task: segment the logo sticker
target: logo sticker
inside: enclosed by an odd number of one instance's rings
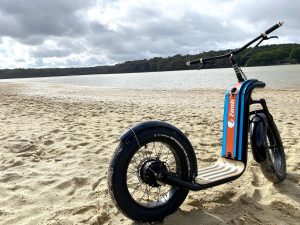
[[[228,121],[228,126],[229,128],[233,128],[234,126],[234,122],[235,121],[232,120]]]

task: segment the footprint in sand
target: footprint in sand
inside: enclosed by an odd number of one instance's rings
[[[4,174],[0,179],[1,184],[2,183],[6,183],[11,182],[15,180],[15,181],[20,180],[21,177],[22,179],[22,176],[16,173],[8,173]]]
[[[89,142],[83,142],[81,143],[77,144],[80,146],[85,146],[89,145]]]
[[[92,190],[94,191],[99,185],[102,180],[106,178],[105,177],[101,177],[103,178],[100,178],[95,182],[92,184]]]
[[[64,181],[57,185],[55,189],[57,189],[67,191],[67,195],[72,195],[76,192],[75,191],[84,186],[87,185],[88,181],[88,178],[84,177],[74,177],[68,180]]]
[[[205,208],[212,203],[217,204],[215,203],[220,204],[228,206],[228,205],[232,204],[232,199],[235,195],[236,197],[236,191],[230,190],[229,191],[221,192],[215,192],[210,195],[212,196],[207,196],[202,199],[200,197],[200,199],[196,197],[195,199],[193,195],[188,198],[192,200],[186,204],[195,207],[199,209]]]
[[[258,189],[255,189],[252,196],[254,200],[255,199],[256,201],[260,201],[263,197],[263,193],[262,190]]]
[[[106,224],[108,220],[109,222],[110,218],[110,217],[108,213],[106,212],[102,212],[100,216],[96,216],[91,219],[90,221],[90,225],[99,225]]]
[[[266,179],[262,173],[260,168],[258,167],[260,166],[251,166],[250,169],[253,175],[253,179],[251,183],[254,187],[261,188],[263,188],[268,186],[271,184],[268,182],[266,182]]]
[[[96,205],[90,205],[86,206],[82,206],[77,208],[73,214],[74,215],[79,214],[83,214],[88,211],[91,210],[95,210],[97,208]]]
[[[12,144],[8,147],[10,152],[15,153],[21,153],[35,151],[37,148],[37,146],[33,144],[24,142],[19,142],[21,143],[14,143]]]
[[[46,142],[45,140],[43,144],[47,146],[51,145],[55,142],[51,140],[46,140]]]
[[[293,206],[293,205],[282,200],[275,200],[271,202],[271,207],[274,209],[279,210],[284,213],[288,215],[292,215],[299,218],[299,217],[298,213],[294,213],[298,210],[300,210],[295,206]]]
[[[216,198],[216,202],[219,203],[226,205],[228,205],[232,203],[232,200],[231,199],[236,195],[236,191],[230,190],[228,191],[222,192],[220,195],[220,197],[219,195],[217,200]]]
[[[7,166],[3,165],[0,166],[0,171],[3,171],[10,168],[20,166],[24,164],[24,162],[22,161],[16,161],[16,163],[13,159],[12,161],[11,164]]]
[[[59,129],[58,129],[54,129],[49,132],[51,133],[58,133],[63,131]]]

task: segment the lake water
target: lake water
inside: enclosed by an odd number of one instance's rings
[[[232,68],[225,68],[221,69],[208,69],[196,70],[176,71],[160,72],[138,73],[116,74],[81,75],[77,76],[49,77],[43,78],[33,78],[17,79],[1,80],[1,82],[36,83],[47,84],[63,84],[83,86],[91,86],[105,88],[146,89],[187,89],[210,88],[220,88],[225,89],[233,83],[236,82],[236,77]],[[258,79],[266,82],[268,88],[291,89],[300,89],[300,65],[283,65],[279,66],[249,67],[242,68],[248,79]]]

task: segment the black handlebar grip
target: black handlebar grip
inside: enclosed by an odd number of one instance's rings
[[[264,34],[267,35],[277,29],[285,23],[283,22],[278,22],[280,23],[276,24],[267,30],[266,30]]]
[[[264,83],[265,82],[259,81],[255,83],[255,86],[258,88],[263,88],[267,85]]]
[[[191,65],[203,63],[202,57],[201,59],[190,61],[187,62],[186,65],[189,66]]]

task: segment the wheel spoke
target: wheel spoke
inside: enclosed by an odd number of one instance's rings
[[[160,158],[160,151],[159,153],[160,149],[157,150],[157,148],[153,149],[155,150],[155,158],[158,159]]]
[[[150,202],[150,194],[152,187],[148,187],[151,189],[147,189],[147,196],[148,194],[147,199],[147,206]]]
[[[160,195],[161,189],[159,186],[157,189],[157,203],[158,201],[159,203],[160,197],[161,193]]]
[[[168,161],[168,157],[169,157],[170,150],[167,151],[166,160],[165,159],[166,163]]]
[[[164,148],[165,144],[164,146],[161,142],[160,144],[159,151],[159,157],[161,157],[164,150]]]
[[[138,162],[139,160],[134,156],[132,160],[134,165],[135,165],[136,168],[138,168],[139,164]]]
[[[138,188],[143,184],[140,180],[138,184],[139,185],[137,185],[131,194],[133,197],[133,195]]]
[[[133,199],[139,204],[149,207],[156,207],[161,205],[168,201],[169,197],[172,196],[171,191],[172,193],[171,186],[167,185],[162,186],[151,182],[156,182],[145,178],[141,177],[142,172],[140,172],[142,168],[147,165],[145,163],[157,162],[160,163],[169,171],[176,173],[177,163],[173,152],[174,150],[168,145],[162,142],[151,142],[146,145],[141,146],[133,156],[128,166],[127,173],[127,180],[132,182],[127,185],[129,192]],[[150,167],[146,169],[152,171]],[[158,185],[157,187],[152,186],[154,185]],[[179,174],[176,175],[180,176]]]
[[[135,169],[128,167],[128,168],[131,172],[132,173],[136,173],[138,171],[135,167]]]
[[[146,195],[147,193],[147,192],[147,184],[144,192],[141,198],[140,199],[141,203],[143,199]]]

